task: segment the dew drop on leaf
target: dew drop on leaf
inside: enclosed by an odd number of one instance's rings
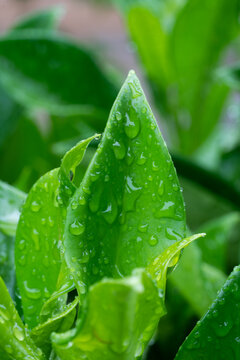
[[[117,111],[116,114],[116,118],[119,122],[122,118],[122,117],[121,113]]]
[[[161,197],[164,193],[164,184],[162,179],[159,184],[158,191],[158,193]]]
[[[156,235],[152,235],[149,239],[148,242],[150,246],[154,246],[157,245],[158,241],[158,239]]]
[[[23,341],[24,339],[24,332],[22,328],[21,329],[17,323],[15,323],[13,327],[13,333],[16,339],[20,341]]]
[[[38,288],[30,288],[27,283],[27,281],[24,281],[23,283],[26,294],[26,296],[30,299],[35,299],[35,300],[40,298],[41,296],[41,290]]]
[[[124,128],[126,135],[131,139],[135,138],[138,134],[140,130],[140,124],[138,119],[136,117],[133,122],[127,113],[126,114],[126,122]]]
[[[119,141],[115,141],[113,144],[113,149],[116,159],[119,159],[120,160],[124,158],[126,153],[126,150],[124,144],[120,143]]]
[[[76,220],[70,225],[69,229],[71,234],[74,235],[81,235],[84,231],[85,230],[85,226],[77,220]]]
[[[31,210],[34,212],[38,212],[40,210],[41,206],[37,201],[33,201],[31,205]]]

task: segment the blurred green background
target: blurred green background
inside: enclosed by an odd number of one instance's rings
[[[161,321],[155,343],[146,355],[147,359],[173,359],[177,349],[196,322],[204,313],[234,265],[240,263],[239,228],[240,190],[240,77],[239,0],[156,0],[100,1],[0,0],[0,179],[27,192],[36,180],[47,171],[58,166],[62,155],[78,141],[104,129],[108,115],[117,93],[128,71],[132,68],[137,72],[173,158],[183,188],[189,231],[207,231],[207,237],[191,247],[181,259],[181,264],[169,280],[167,301],[168,315]],[[78,168],[78,179],[80,180],[95,150],[96,142],[89,149],[82,166]],[[0,264],[6,262],[9,256],[3,248]],[[195,275],[186,279],[186,273]]]

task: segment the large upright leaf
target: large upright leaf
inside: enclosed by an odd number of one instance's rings
[[[240,340],[239,336],[240,332],[240,313],[239,309],[240,299],[240,268],[238,265],[231,274],[207,313],[200,321],[182,345],[175,359],[178,360],[207,359],[228,359],[230,360],[239,359],[240,355]]]
[[[16,310],[13,302],[1,277],[0,278],[0,335],[0,354],[1,360],[21,360],[25,359],[32,360],[44,360],[45,358],[42,353],[41,350],[36,347],[33,342],[29,335],[28,330],[24,328],[24,326]]]
[[[1,38],[0,43],[0,80],[2,84],[11,95],[20,103],[29,108],[36,109],[42,108],[59,115],[68,114],[73,112],[82,113],[91,113],[95,107],[102,109],[107,109],[111,106],[116,94],[115,88],[105,75],[89,51],[80,46],[72,40],[54,33],[39,30],[13,32],[7,36]]]
[[[19,190],[7,184],[0,180],[0,230],[8,235],[15,235],[16,229],[20,214],[21,208],[26,198],[26,194]]]
[[[38,11],[28,14],[20,19],[20,20],[11,27],[10,31],[22,30],[27,29],[40,29],[51,30],[57,27],[58,23],[62,16],[63,10],[61,7],[53,7],[51,8]]]
[[[132,270],[137,267],[145,267],[174,241],[181,239],[185,236],[185,214],[182,196],[176,174],[168,152],[150,108],[146,100],[135,73],[131,71],[113,106],[102,140],[79,188],[76,192],[68,208],[65,232],[66,261],[72,270],[81,292],[85,290],[85,284],[90,285],[105,276],[114,277],[130,275]]]
[[[63,198],[65,206],[75,189],[74,185],[72,182],[72,177],[69,177],[70,171],[74,171],[77,164],[76,161],[80,162],[84,154],[85,149],[92,138],[81,142],[64,156],[63,168],[53,170],[46,174],[38,180],[30,191],[21,214],[17,230],[15,255],[17,280],[22,300],[22,304],[26,323],[31,327],[36,326],[40,319],[40,311],[45,301],[57,290],[64,284],[67,274],[62,266],[61,248],[65,214],[65,207],[63,204]]]

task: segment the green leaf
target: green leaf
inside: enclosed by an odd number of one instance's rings
[[[15,127],[19,117],[22,111],[21,107],[15,103],[12,99],[6,92],[2,86],[0,86],[0,111],[1,109],[0,116],[0,126],[1,130],[0,135],[0,147],[2,147],[7,136],[13,131]]]
[[[240,63],[237,63],[237,64],[230,66],[221,68],[216,71],[216,76],[224,83],[232,89],[239,91],[240,89]]]
[[[51,156],[48,151],[47,145],[43,135],[32,117],[23,115],[19,118],[18,123],[14,131],[7,137],[3,147],[0,151],[1,163],[1,175],[4,180],[10,183],[16,183],[22,172],[27,171],[29,178],[24,188],[27,193],[29,189],[36,180],[50,168],[53,161]],[[8,165],[14,163],[14,167]]]
[[[4,281],[12,298],[14,298],[15,282],[15,276],[14,255],[14,238],[10,236],[8,236],[0,232],[0,276]]]
[[[38,11],[28,14],[20,19],[20,20],[11,27],[10,31],[22,30],[27,29],[40,29],[51,30],[57,27],[60,20],[61,20],[63,13],[63,8],[59,6],[55,6],[57,7],[54,7],[43,10]]]
[[[195,242],[185,250],[179,262],[177,269],[170,275],[169,280],[179,291],[185,299],[191,306],[195,313],[200,317],[205,313],[212,302],[215,299],[217,292],[221,287],[226,279],[224,273],[213,267],[207,266],[203,263],[201,251]],[[199,243],[204,240],[202,238]]]
[[[64,158],[64,168],[55,169],[46,174],[37,181],[30,191],[22,210],[17,230],[15,256],[17,280],[21,296],[25,321],[31,328],[37,325],[40,319],[40,312],[44,303],[58,290],[64,285],[68,284],[68,273],[62,260],[61,252],[62,244],[62,235],[64,226],[65,212],[61,195],[65,200],[67,202],[75,190],[70,178],[66,176],[62,185],[62,173],[68,172],[76,166],[76,152],[78,154],[77,159],[80,163],[87,146],[92,139],[92,137],[81,142],[74,148],[67,153]],[[59,194],[59,187],[62,190],[60,197]],[[65,295],[62,303],[65,303]],[[64,305],[60,302],[60,308]]]
[[[240,293],[240,267],[237,266],[227,280],[216,299],[206,314],[196,326],[180,348],[175,359],[178,360],[203,359],[207,360],[214,359],[238,359],[240,356],[239,334],[240,315],[239,309]]]
[[[13,302],[1,277],[0,278],[0,294],[1,292],[0,303],[0,356],[2,360],[20,360],[24,359],[35,360],[44,360],[45,358],[42,353],[41,350],[36,347],[33,342],[29,335],[28,330],[24,328],[24,326],[16,310]]]
[[[205,224],[198,230],[207,233],[206,237],[199,242],[198,245],[202,251],[203,260],[209,264],[214,266],[223,271],[226,271],[227,264],[227,260],[228,240],[233,229],[236,224],[240,222],[240,213],[230,213],[220,217]]]
[[[79,301],[77,297],[73,302],[65,306],[64,310],[60,313],[55,314],[54,316],[49,319],[44,323],[40,324],[31,330],[31,337],[36,345],[37,346],[42,349],[47,358],[49,357],[51,350],[51,341],[50,337],[52,332],[64,332],[70,329],[74,322],[76,314],[76,307]]]
[[[54,33],[40,30],[28,30],[16,32],[0,39],[0,64],[1,68],[0,81],[6,89],[18,102],[31,109],[37,109],[42,108],[54,114],[67,115],[74,113],[91,113],[96,108],[103,109],[108,109],[111,105],[115,97],[116,93],[114,86],[106,77],[104,73],[94,59],[92,54],[72,40]]]
[[[19,190],[7,184],[0,180],[0,230],[6,234],[11,236],[15,235],[17,225],[19,218],[21,208],[26,198],[26,194]]]
[[[55,351],[62,360],[69,359],[67,360],[84,359],[95,360],[99,359],[112,360],[118,359],[125,360],[131,360],[142,354],[143,349],[152,336],[157,326],[159,315],[162,311],[157,288],[154,284],[149,276],[142,270],[137,270],[129,277],[117,280],[111,279],[105,279],[91,286],[89,290],[88,302],[83,322],[78,328],[69,333],[52,336]]]
[[[146,270],[140,269],[135,269],[130,276],[122,279],[103,279],[90,287],[87,299],[84,303],[82,311],[76,328],[70,332],[58,335],[54,334],[52,338],[55,350],[62,360],[67,359],[74,360],[77,356],[81,359],[95,360],[100,359],[112,359],[130,360],[141,357],[142,354],[148,343],[154,334],[159,320],[165,313],[164,299],[165,293],[167,268],[176,264],[181,249],[185,247],[191,242],[204,234],[199,234],[173,244],[151,263]]]
[[[177,177],[171,159],[135,73],[131,71],[114,104],[101,142],[80,186],[76,192],[68,208],[65,230],[65,256],[67,263],[73,274],[81,292],[85,292],[85,287],[99,280],[104,276],[115,277],[130,275],[134,268],[147,266],[153,259],[175,241],[185,237],[185,214],[183,201]]]

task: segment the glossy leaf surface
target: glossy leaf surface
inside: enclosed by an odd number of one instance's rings
[[[116,277],[130,275],[132,270],[137,267],[144,267],[175,241],[185,237],[185,214],[182,196],[176,174],[168,152],[150,108],[146,100],[135,73],[131,71],[113,106],[102,140],[79,188],[76,192],[68,209],[65,231],[66,262],[72,270],[78,284],[84,293],[85,284],[90,285],[105,276]]]
[[[89,52],[89,51],[81,47],[76,42],[51,32],[39,30],[13,32],[0,40],[0,62],[1,68],[0,81],[9,93],[20,103],[31,109],[37,109],[42,108],[52,113],[61,115],[77,112],[82,112],[87,113],[96,107],[102,109],[108,109],[114,100],[116,94],[114,86],[108,80]],[[16,54],[16,47],[18,50]]]
[[[61,359],[74,359],[78,356],[82,359],[95,360],[103,358],[106,359],[119,359],[131,360],[140,357],[153,335],[159,320],[166,312],[164,303],[167,269],[175,265],[178,259],[180,250],[185,247],[191,242],[204,234],[199,234],[173,244],[151,263],[146,270],[140,269],[135,269],[130,277],[126,277],[122,279],[103,279],[90,287],[86,302],[84,304],[85,308],[80,315],[81,320],[78,324],[76,329],[71,332],[65,334],[53,336],[54,347],[59,355]]]
[[[64,178],[64,184],[62,184],[61,177],[59,183],[59,173],[62,173],[62,168],[51,171],[40,178],[30,191],[25,204],[23,208],[17,230],[15,255],[17,279],[22,299],[25,321],[31,328],[37,325],[40,319],[39,315],[44,302],[57,290],[63,286],[67,278],[67,273],[61,254],[63,228],[64,228],[65,209],[62,205],[63,201],[59,194],[59,188],[64,187],[63,193],[65,201],[71,197],[75,189],[69,177]],[[76,166],[76,159],[71,157],[72,151],[76,154],[76,148],[79,152],[77,158],[80,162],[88,143],[93,139],[91,138],[80,143],[66,154],[64,158],[73,159],[64,167],[63,171],[69,171]]]
[[[158,321],[159,315],[162,311],[157,289],[149,276],[144,271],[140,270],[133,273],[130,277],[118,280],[109,279],[105,279],[97,283],[90,287],[88,299],[87,312],[83,323],[78,332],[75,331],[61,335],[53,335],[53,341],[55,350],[62,360],[86,359],[91,360],[99,359],[112,360],[120,359],[122,360],[133,359],[142,353],[145,342],[148,342],[153,334]]]
[[[240,341],[239,337],[240,331],[240,313],[239,309],[240,291],[240,269],[238,265],[231,274],[207,313],[200,321],[182,345],[175,359],[178,360],[207,359],[238,359],[240,355]]]
[[[44,360],[45,358],[42,353],[40,349],[36,348],[33,342],[23,324],[14,306],[13,302],[1,277],[0,278],[0,335],[0,356],[2,360],[20,360],[24,359],[35,360]]]
[[[36,345],[41,349],[47,357],[50,355],[51,349],[51,341],[50,337],[52,332],[64,332],[70,329],[73,324],[76,314],[76,307],[78,303],[78,297],[73,302],[65,306],[65,307],[61,313],[55,314],[52,318],[48,319],[45,323],[40,324],[31,330],[31,337]]]
[[[7,235],[15,235],[17,225],[19,218],[21,208],[26,198],[26,194],[19,190],[1,181],[0,182],[0,230]]]
[[[8,236],[0,232],[0,277],[2,278],[5,283],[12,298],[14,298],[15,282],[15,278],[14,257],[14,237]]]

